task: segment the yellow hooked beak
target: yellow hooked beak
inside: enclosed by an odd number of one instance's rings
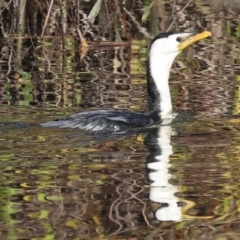
[[[178,45],[178,51],[181,51],[190,45],[193,44],[193,43],[206,38],[213,35],[212,34],[212,33],[208,31],[205,31],[201,33],[191,37],[185,40]]]

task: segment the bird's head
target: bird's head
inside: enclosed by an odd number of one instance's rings
[[[204,39],[212,35],[210,31],[205,31],[203,32],[195,35],[192,33],[162,33],[156,36],[153,40],[151,44],[150,53],[149,57],[151,62],[151,58],[156,58],[154,57],[168,59],[173,61],[176,56],[184,49],[190,45],[202,39]]]

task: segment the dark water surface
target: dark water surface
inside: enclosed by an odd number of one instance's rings
[[[147,38],[140,34],[132,18],[124,12],[121,3],[113,35],[103,34],[108,43],[102,47],[90,48],[87,55],[81,62],[76,41],[71,35],[65,38],[64,55],[61,49],[62,37],[52,37],[51,31],[43,41],[36,37],[31,39],[25,38],[21,41],[15,36],[11,46],[4,33],[1,40],[0,111],[1,120],[0,131],[0,233],[1,239],[155,239],[209,239],[240,239],[240,233],[240,91],[240,43],[239,16],[225,6],[219,6],[213,1],[196,1],[181,11],[189,1],[183,1],[175,6],[163,1],[161,10],[164,6],[166,18],[160,23],[168,27],[172,21],[172,14],[179,8],[174,29],[185,31],[201,31],[205,29],[213,31],[213,37],[194,45],[179,56],[173,67],[170,81],[174,108],[193,111],[197,120],[191,123],[169,126],[162,126],[125,136],[114,136],[84,135],[81,131],[70,129],[52,129],[42,128],[37,124],[85,110],[116,108],[143,111],[147,109],[145,67],[147,47]],[[140,21],[139,15],[144,4],[140,1],[130,2],[125,7]],[[149,22],[145,26],[154,36],[154,19],[156,8],[152,8]],[[99,12],[98,23],[104,25],[104,12]],[[93,5],[83,5],[83,11],[89,11]],[[97,34],[95,28],[88,38],[94,42],[93,34]],[[112,46],[116,38],[123,46]],[[16,60],[21,53],[21,64]],[[123,24],[126,19],[133,25]]]

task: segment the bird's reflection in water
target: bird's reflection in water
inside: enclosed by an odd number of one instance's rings
[[[173,152],[171,141],[171,136],[176,135],[180,133],[182,129],[176,129],[169,126],[161,126],[156,129],[151,129],[148,133],[145,139],[145,145],[147,146],[149,153],[146,164],[150,187],[150,192],[149,199],[154,202],[162,204],[161,206],[155,213],[157,220],[162,221],[180,221],[182,218],[182,205],[179,199],[174,194],[179,191],[177,187],[169,183],[169,180],[175,176],[169,173],[169,169],[171,166],[170,161],[170,157]]]

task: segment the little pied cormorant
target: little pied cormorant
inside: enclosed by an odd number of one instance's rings
[[[89,131],[121,131],[133,128],[139,128],[150,124],[157,123],[164,125],[169,124],[178,116],[178,113],[173,112],[169,86],[169,75],[172,64],[177,55],[184,49],[193,43],[212,35],[210,31],[205,31],[196,35],[189,33],[161,33],[154,38],[151,43],[149,53],[147,69],[147,88],[148,94],[149,112],[145,113],[138,113],[128,110],[100,110],[78,113],[74,115],[41,124],[41,126],[46,127],[72,128],[76,128]]]

